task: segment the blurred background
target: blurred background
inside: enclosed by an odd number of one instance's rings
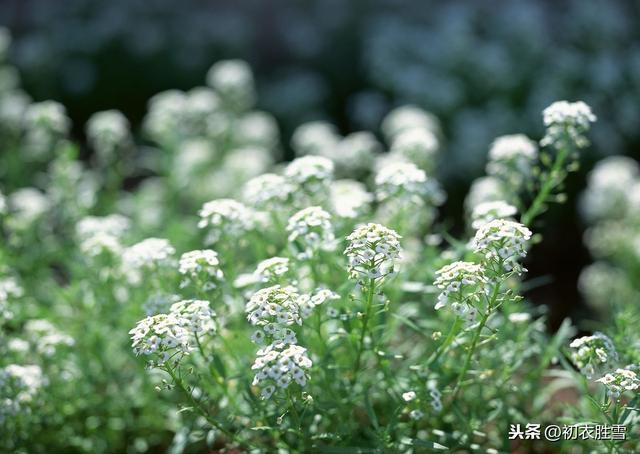
[[[565,316],[589,316],[576,285],[581,268],[592,261],[582,242],[584,228],[576,209],[576,196],[585,184],[587,172],[599,158],[620,153],[637,159],[640,155],[640,2],[630,0],[518,1],[337,0],[289,1],[231,0],[227,1],[171,0],[1,0],[0,24],[9,28],[14,38],[8,60],[17,67],[25,91],[36,100],[54,99],[64,104],[73,122],[73,136],[82,143],[85,122],[96,110],[121,109],[137,130],[151,96],[166,89],[187,89],[203,84],[206,72],[213,62],[225,58],[242,58],[252,65],[257,80],[259,107],[276,115],[285,144],[295,127],[308,120],[324,119],[336,124],[342,133],[366,129],[378,132],[381,117],[393,107],[410,102],[432,112],[441,120],[445,139],[443,164],[438,172],[450,197],[442,214],[455,232],[463,230],[462,205],[471,180],[483,174],[488,146],[497,135],[522,132],[537,140],[542,136],[541,110],[556,99],[585,100],[599,117],[590,135],[594,144],[581,159],[581,171],[571,175],[567,187],[568,203],[551,207],[549,214],[534,229],[543,233],[546,241],[535,249],[528,265],[533,281],[545,283],[529,292],[533,301],[551,305],[553,326]],[[11,78],[17,75],[4,72],[0,78]]]

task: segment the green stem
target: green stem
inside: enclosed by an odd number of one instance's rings
[[[552,189],[558,185],[560,181],[557,181],[558,175],[570,151],[566,148],[560,150],[552,167],[552,168],[542,186],[540,191],[537,195],[526,213],[523,214],[521,218],[521,223],[528,226],[540,213]]]
[[[362,328],[359,340],[356,358],[354,365],[352,383],[355,384],[359,372],[362,355],[364,348],[364,340],[366,335],[370,314],[375,292],[375,280],[370,277],[369,283],[363,318]]]
[[[450,404],[454,402],[460,390],[460,386],[469,368],[471,360],[475,351],[482,331],[492,311],[499,292],[500,285],[497,283],[494,288],[485,313],[483,313],[480,321],[474,333],[473,339],[462,368],[456,380],[456,383],[451,397]]]
[[[428,368],[437,361],[444,352],[453,341],[456,333],[458,332],[461,321],[460,317],[457,315],[447,336],[444,341],[427,361],[427,368]]]
[[[301,430],[301,419],[298,411],[295,405],[295,403],[293,399],[289,390],[288,389],[286,393],[291,408],[294,420],[294,422],[297,428],[297,431],[300,432]]]

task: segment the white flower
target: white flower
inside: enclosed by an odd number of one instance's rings
[[[45,101],[30,104],[27,108],[24,117],[24,127],[26,131],[26,139],[25,137],[26,150],[30,157],[41,158],[54,146],[57,140],[63,138],[69,133],[71,126],[71,122],[66,113],[65,107],[60,103],[53,101]]]
[[[377,279],[381,279],[393,272],[395,263],[399,260],[401,252],[400,237],[396,232],[379,224],[371,223],[357,227],[347,238],[348,244],[345,253],[349,260],[348,270],[350,278],[355,279],[366,277]]]
[[[273,257],[262,261],[257,265],[255,274],[258,275],[263,282],[275,282],[289,271],[289,259],[284,257]]]
[[[232,199],[219,199],[205,203],[199,212],[200,220],[197,226],[202,229],[208,228],[209,233],[207,239],[207,243],[212,244],[218,241],[224,236],[235,238],[239,237],[255,227],[256,219],[256,215],[254,211],[243,204]]]
[[[204,250],[196,250],[187,252],[182,255],[179,261],[179,273],[186,276],[189,281],[197,281],[203,278],[208,290],[216,287],[217,282],[223,279],[224,275],[220,265],[217,252],[209,249]]]
[[[319,156],[306,156],[296,159],[289,163],[285,170],[284,175],[295,187],[295,191],[294,195],[299,199],[299,204],[308,200],[315,200],[324,196],[328,192],[329,184],[333,180],[334,166],[332,161],[326,158]]]
[[[170,314],[174,316],[179,320],[179,324],[193,334],[208,333],[213,333],[216,329],[214,321],[216,315],[214,311],[210,309],[210,305],[209,301],[199,300],[182,300],[173,304],[170,308]]]
[[[47,384],[47,380],[43,373],[42,369],[37,365],[27,365],[9,364],[0,370],[0,395],[12,395],[18,404],[18,409],[23,404],[27,404],[32,401],[35,396],[40,389]],[[5,387],[9,388],[8,393],[3,392]]]
[[[615,399],[619,398],[620,394],[626,391],[636,391],[640,390],[640,380],[635,371],[628,367],[624,369],[619,368],[615,370],[615,372],[607,374],[596,381],[605,385],[610,396]]]
[[[338,145],[340,138],[335,126],[329,123],[321,121],[313,121],[298,126],[294,132],[291,139],[291,145],[297,156],[314,155],[320,155],[326,157]]]
[[[588,145],[588,141],[584,135],[590,128],[590,123],[596,122],[596,117],[592,112],[589,106],[581,101],[571,103],[567,101],[557,101],[552,104],[543,111],[543,120],[544,124],[547,129],[545,137],[541,141],[542,146],[553,145],[558,148],[570,146],[573,143],[578,149]]]
[[[239,60],[224,60],[216,63],[211,67],[206,76],[207,84],[215,89],[218,94],[228,103],[234,108],[240,110],[245,110],[253,106],[256,96],[255,91],[253,74],[250,67],[245,61]]]
[[[508,219],[514,216],[517,212],[517,208],[504,201],[491,201],[481,203],[474,207],[471,217],[471,225],[473,229],[478,229],[485,223],[498,219]]]
[[[501,181],[494,177],[488,177],[484,176],[473,181],[464,202],[467,213],[471,213],[476,206],[484,202],[508,200],[504,186]]]
[[[175,250],[168,240],[157,238],[148,238],[126,249],[123,254],[123,266],[126,271],[133,271],[148,268],[167,265],[171,264],[173,255],[175,254]]]
[[[381,152],[381,146],[373,134],[369,132],[354,132],[344,137],[336,146],[328,148],[328,152],[324,154],[334,162],[337,174],[344,177],[362,176],[370,171],[375,161],[376,156]]]
[[[191,352],[193,348],[191,342],[192,336],[181,317],[175,313],[161,314],[148,317],[138,322],[135,328],[129,331],[131,338],[133,351],[138,356],[143,355],[148,356],[153,355],[157,360],[150,363],[153,365],[162,365],[170,358],[175,357],[177,361],[185,354]]]
[[[412,419],[417,421],[418,420],[422,419],[424,416],[424,412],[423,412],[420,410],[415,409],[415,410],[410,411],[409,416]]]
[[[516,190],[522,188],[525,182],[532,176],[533,166],[537,159],[538,152],[536,143],[523,134],[516,134],[497,137],[491,146],[489,153],[489,161],[486,169],[488,175],[493,176],[502,180],[512,188]]]
[[[298,259],[307,259],[312,257],[320,250],[332,250],[335,246],[335,238],[331,221],[331,215],[320,207],[316,206],[312,206],[299,211],[292,216],[288,221],[286,229],[288,233],[288,239],[299,252]]]
[[[122,237],[131,226],[131,222],[127,217],[117,214],[112,214],[107,216],[87,216],[78,221],[76,228],[76,233],[79,238],[83,239],[87,239],[92,236],[101,233],[111,235],[119,238]]]
[[[129,123],[125,116],[119,110],[109,110],[95,113],[89,119],[86,126],[87,139],[99,154],[104,158],[110,159],[117,148],[129,142],[131,138],[130,136]]]
[[[328,289],[318,288],[311,294],[302,294],[298,299],[298,302],[301,318],[307,318],[311,316],[315,308],[328,300],[336,300],[340,298],[338,294]]]
[[[366,187],[363,183],[353,180],[337,180],[330,186],[330,201],[333,213],[342,218],[353,219],[367,212],[374,197],[371,193],[367,192]]]
[[[257,209],[265,210],[277,210],[281,209],[290,203],[295,189],[284,177],[275,174],[267,173],[253,178],[246,183],[243,190],[243,198],[248,204]]]
[[[380,169],[375,178],[376,192],[377,199],[382,202],[392,199],[393,203],[406,202],[413,204],[422,205],[425,203],[437,206],[444,202],[445,196],[443,192],[435,181],[427,177],[425,172],[412,163],[404,162],[394,162]]]
[[[437,118],[430,113],[416,106],[410,105],[406,105],[394,109],[387,114],[382,123],[381,128],[388,142],[392,142],[395,137],[401,132],[413,129],[421,129],[428,130],[434,133],[438,133],[439,127]]]
[[[592,335],[575,339],[570,343],[569,347],[575,350],[571,352],[571,358],[574,363],[580,370],[584,374],[589,378],[606,369],[612,368],[612,364],[618,361],[618,355],[614,345],[610,338],[600,332],[596,332]]]
[[[12,217],[22,225],[28,226],[36,220],[44,215],[51,206],[51,202],[49,198],[39,190],[35,188],[28,187],[17,190],[8,196],[8,203],[10,211]]]
[[[477,231],[474,238],[471,243],[474,252],[482,254],[488,261],[496,263],[508,272],[513,271],[520,272],[525,271],[517,261],[526,256],[526,246],[531,237],[532,233],[527,227],[517,222],[499,219],[483,224]]]
[[[461,315],[466,315],[471,316],[471,313],[467,314],[469,308],[466,306],[473,306],[477,300],[484,292],[484,285],[487,281],[484,272],[484,268],[480,265],[469,262],[458,261],[443,267],[436,272],[437,277],[434,284],[441,292],[438,297],[438,301],[435,307],[436,311],[450,303],[452,308]]]
[[[269,398],[277,389],[285,389],[289,387],[291,383],[295,383],[300,386],[305,386],[309,378],[306,371],[312,367],[312,362],[308,357],[306,348],[296,345],[271,346],[258,352],[258,355],[251,369],[257,371],[252,382],[252,386],[260,386],[262,389],[262,397],[265,399]]]
[[[247,314],[247,319],[252,325],[265,327],[269,331],[272,327],[276,329],[272,333],[279,334],[282,327],[301,323],[300,309],[298,304],[299,292],[295,287],[289,286],[283,287],[279,285],[275,285],[270,287],[259,290],[254,293],[246,304],[245,311]]]
[[[426,172],[431,172],[435,169],[436,163],[436,157],[439,146],[438,140],[435,134],[431,130],[423,128],[411,128],[401,131],[396,135],[391,143],[390,150],[390,154],[401,159],[407,160]]]
[[[633,191],[631,189],[640,182],[640,167],[634,159],[624,156],[612,156],[599,161],[589,175],[587,188],[580,202],[580,206],[583,216],[590,222],[607,219],[619,219],[631,214],[634,208],[631,200]]]
[[[415,392],[413,391],[409,391],[402,394],[402,399],[406,402],[410,402],[416,399],[417,396]]]

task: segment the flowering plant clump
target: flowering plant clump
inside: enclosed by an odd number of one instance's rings
[[[133,131],[125,114],[109,111],[93,115],[87,125],[87,159],[68,136],[71,123],[60,104],[23,102],[19,119],[0,129],[3,150],[0,169],[0,287],[0,450],[11,452],[433,452],[510,452],[521,448],[533,452],[638,452],[637,432],[637,318],[637,249],[634,245],[638,216],[637,173],[622,159],[590,179],[588,240],[600,263],[587,287],[621,284],[605,313],[615,320],[601,333],[572,340],[577,331],[567,319],[556,332],[548,332],[548,311],[528,303],[529,291],[547,280],[525,275],[528,256],[540,254],[533,240],[545,241],[544,213],[549,204],[567,199],[562,191],[594,118],[586,104],[560,103],[544,111],[545,139],[538,143],[518,133],[498,138],[488,152],[486,174],[473,184],[465,200],[469,231],[452,216],[462,195],[453,187],[448,207],[439,180],[452,166],[442,166],[451,129],[418,106],[400,106],[372,121],[369,129],[341,135],[329,122],[311,122],[296,128],[290,144],[296,159],[281,163],[283,145],[274,115],[254,109],[258,96],[252,71],[244,61],[216,62],[198,88],[162,92],[151,99],[140,131]],[[626,440],[521,440],[532,445],[512,444],[507,437],[511,424],[531,422],[543,424],[595,422],[628,427]],[[0,117],[7,97],[20,98],[19,90],[9,84],[0,91]]]

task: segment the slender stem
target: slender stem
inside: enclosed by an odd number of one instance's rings
[[[375,292],[375,280],[370,277],[369,283],[363,318],[362,328],[358,345],[357,353],[353,371],[352,384],[355,384],[360,367],[361,359],[364,348],[364,341],[366,334],[372,305]]]
[[[456,380],[456,383],[451,398],[450,404],[454,402],[459,392],[461,383],[465,376],[469,368],[471,360],[476,348],[482,331],[493,309],[493,307],[497,298],[500,286],[497,282],[494,288],[485,313],[483,313],[480,321],[474,333],[473,339],[462,368]]]
[[[528,210],[521,218],[521,223],[528,226],[540,212],[552,189],[559,183],[557,180],[558,175],[568,155],[569,150],[566,148],[562,148],[559,152],[553,165],[552,168],[542,186],[540,191],[535,198]]]
[[[293,399],[289,390],[286,391],[287,396],[296,426],[297,426],[297,430],[300,431],[302,426],[301,425],[301,419],[298,411],[295,405],[295,403]]]
[[[427,368],[436,362],[452,342],[459,328],[461,321],[460,317],[457,315],[447,336],[444,341],[427,361]]]

